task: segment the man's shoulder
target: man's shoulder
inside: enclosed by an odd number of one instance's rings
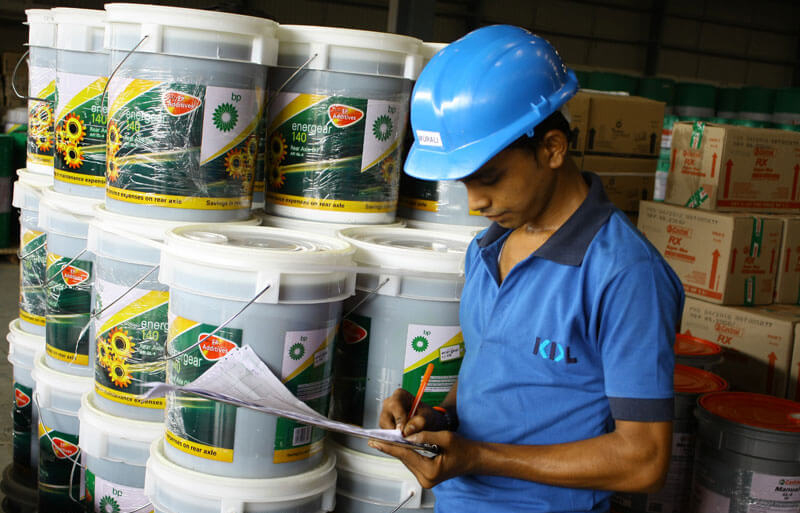
[[[587,252],[587,258],[606,267],[608,274],[625,268],[645,262],[649,262],[659,266],[667,264],[658,251],[632,223],[623,212],[615,208],[612,212],[604,226],[598,231]]]

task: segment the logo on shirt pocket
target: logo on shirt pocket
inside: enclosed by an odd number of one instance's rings
[[[539,356],[543,359],[552,361],[557,363],[564,361],[568,364],[574,364],[578,362],[577,358],[571,356],[569,347],[555,341],[548,339],[543,339],[540,337],[536,337],[536,339],[533,350],[533,354]]]

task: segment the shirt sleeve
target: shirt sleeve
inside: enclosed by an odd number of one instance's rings
[[[603,364],[605,388],[613,418],[617,420],[652,422],[673,420],[674,414],[673,402],[674,342],[683,305],[683,289],[678,278],[665,262],[653,259],[633,264],[612,277],[602,294],[598,326],[598,336]]]

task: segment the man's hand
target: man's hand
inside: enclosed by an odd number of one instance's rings
[[[415,397],[403,389],[397,389],[390,397],[384,400],[379,422],[380,427],[386,429],[400,429],[404,437],[424,431],[440,431],[448,428],[448,423],[445,415],[421,401],[413,418],[407,419]]]

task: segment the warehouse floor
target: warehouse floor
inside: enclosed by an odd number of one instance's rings
[[[10,263],[7,257],[2,257],[6,259],[0,262],[0,322],[0,329],[2,340],[0,344],[0,470],[4,469],[12,462],[12,416],[13,382],[12,368],[8,361],[8,344],[5,339],[9,322],[18,316],[19,272],[19,267],[17,263]],[[4,496],[0,490],[0,497]]]

